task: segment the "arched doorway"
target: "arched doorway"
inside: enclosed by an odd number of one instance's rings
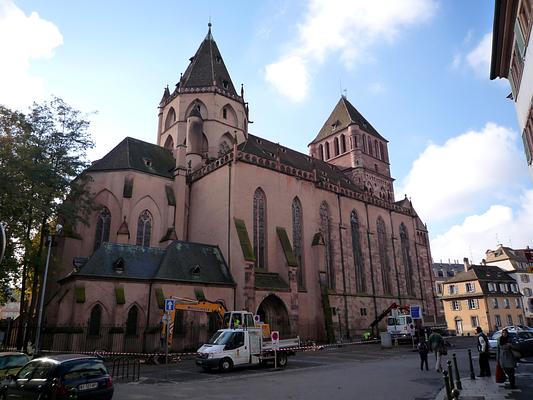
[[[259,306],[257,312],[263,322],[268,323],[271,331],[279,331],[281,339],[289,337],[291,332],[288,312],[286,307],[282,300],[275,295],[271,294],[264,299]]]

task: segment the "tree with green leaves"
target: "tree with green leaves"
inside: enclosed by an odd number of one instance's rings
[[[86,186],[87,181],[81,173],[89,165],[85,152],[94,145],[88,131],[89,123],[87,116],[71,107],[58,97],[53,99],[38,104],[34,103],[29,112],[25,114],[0,106],[0,220],[5,224],[8,237],[6,255],[0,269],[0,293],[7,292],[14,282],[20,281],[21,291],[21,327],[26,316],[33,316],[37,307],[38,291],[46,255],[44,251],[49,224],[55,223],[60,219],[68,221],[73,225],[80,219],[83,223],[91,207],[91,200]],[[27,284],[29,274],[33,277],[30,291]],[[23,339],[18,339],[19,348]],[[27,303],[27,298],[31,298],[31,304]]]

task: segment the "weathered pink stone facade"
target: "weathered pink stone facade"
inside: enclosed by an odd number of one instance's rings
[[[190,85],[197,64],[208,56],[220,64],[218,49],[209,33],[173,94],[166,89],[160,107],[157,143],[174,157],[174,169],[158,174],[156,161],[143,154],[143,167],[110,165],[87,170],[92,177],[91,189],[97,203],[108,208],[111,218],[108,242],[136,245],[139,215],[146,209],[152,217],[150,246],[164,249],[174,239],[218,246],[231,272],[235,286],[104,277],[84,278],[72,272],[73,257],[92,257],[98,213],[94,211],[89,226],[75,226],[76,235],[65,239],[58,251],[56,267],[52,273],[46,323],[60,325],[85,325],[96,303],[102,307],[102,324],[123,326],[129,309],[134,305],[139,309],[138,325],[145,327],[157,326],[162,315],[155,297],[155,290],[161,288],[165,296],[195,298],[195,288],[201,286],[207,300],[222,300],[231,309],[247,309],[255,313],[278,313],[287,334],[299,334],[303,339],[326,340],[326,325],[331,324],[337,338],[354,337],[369,329],[371,322],[393,302],[404,304],[420,304],[426,317],[437,315],[431,269],[431,257],[427,231],[408,199],[395,203],[386,140],[369,128],[366,122],[335,120],[335,134],[320,134],[310,146],[310,157],[248,134],[248,111],[243,92],[238,96],[223,70],[214,71],[207,86]],[[265,241],[266,255],[264,269],[257,270],[247,257],[235,225],[235,218],[244,221],[250,242],[254,244],[254,194],[259,187],[266,196]],[[299,199],[303,215],[301,265],[291,266],[276,228],[284,228],[294,246],[292,205],[295,198]],[[187,332],[174,338],[174,349],[189,348],[207,339],[207,318],[204,314],[185,313]],[[332,313],[324,311],[322,293],[326,260],[325,245],[314,240],[321,235],[320,207],[325,203],[329,213],[330,250],[328,298]],[[358,290],[350,216],[355,210],[358,219],[364,290]],[[378,217],[385,226],[386,254],[379,248],[377,228]],[[381,260],[388,258],[391,292],[384,289]],[[412,289],[408,292],[408,277],[402,245],[410,261]],[[74,287],[85,287],[85,302],[76,302]],[[116,304],[116,286],[124,287],[125,304]],[[147,338],[144,351],[153,351],[158,340]],[[116,350],[125,344],[114,335],[112,347]],[[330,147],[330,159],[322,154],[326,141]],[[403,224],[408,240],[401,240],[399,227]],[[297,282],[298,268],[303,272],[303,285]],[[340,109],[341,116],[332,118],[349,118],[351,110],[346,114]],[[344,97],[340,103],[353,107]],[[268,287],[267,281],[280,283]],[[335,140],[340,144],[336,155]]]

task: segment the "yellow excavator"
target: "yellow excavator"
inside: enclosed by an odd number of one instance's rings
[[[270,337],[270,329],[268,324],[260,322],[251,312],[245,311],[228,311],[222,301],[196,300],[188,298],[172,297],[175,301],[174,311],[167,316],[169,319],[168,324],[171,328],[174,324],[175,314],[175,310],[209,313],[214,313],[219,316],[223,328],[236,328],[259,327],[262,329],[263,337],[267,338]],[[169,335],[168,337],[169,347],[172,343],[172,339],[173,329],[169,329]],[[166,336],[166,324],[163,324],[162,331],[162,337]]]

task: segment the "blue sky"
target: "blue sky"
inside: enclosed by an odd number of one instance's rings
[[[63,1],[24,1],[0,0],[0,103],[24,110],[32,102],[54,94],[85,112],[98,111],[92,117],[91,131],[97,147],[88,154],[92,160],[102,157],[127,135],[155,143],[157,122],[157,106],[166,84],[173,88],[207,32],[209,17],[213,24],[213,34],[236,87],[244,83],[246,100],[250,103],[250,132],[306,153],[308,143],[313,139],[345,89],[349,100],[388,141],[392,173],[396,180],[395,189],[398,200],[406,193],[429,228],[435,261],[470,257],[478,263],[486,250],[499,243],[520,248],[532,243],[533,196],[512,101],[505,98],[510,91],[507,81],[488,80],[493,12],[493,1],[384,0],[378,1],[309,0],[160,2],[102,1],[81,2]]]

